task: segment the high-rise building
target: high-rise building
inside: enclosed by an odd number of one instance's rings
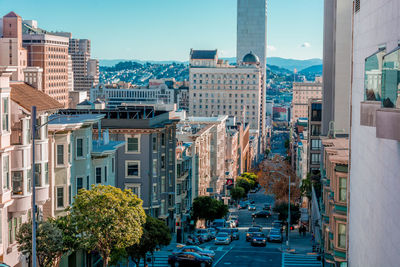
[[[3,17],[2,24],[3,24],[0,41],[0,66],[13,66],[18,69],[11,75],[11,80],[18,81],[24,81],[24,75],[23,70],[27,65],[27,51],[22,46],[22,18],[14,12],[11,12]]]
[[[264,81],[258,57],[249,52],[243,59],[239,65],[233,66],[218,58],[217,50],[191,50],[189,73],[190,86],[189,84],[190,104],[189,111],[191,116],[205,116],[228,115],[236,116],[241,123],[248,122],[251,130],[262,131],[265,120],[265,113],[262,112],[262,85]]]
[[[352,41],[352,1],[342,0],[330,1],[332,0],[325,0],[324,9],[324,35],[323,58],[323,100],[322,123],[322,135],[326,136],[331,126],[331,132],[335,130],[337,133],[349,135],[350,121],[350,99],[351,77]]]
[[[98,60],[92,59],[90,58],[91,54],[91,41],[87,39],[74,39],[70,38],[69,49],[69,54],[71,55],[73,72],[74,84],[74,90],[81,91],[88,91],[94,86],[98,84],[99,80],[99,67]]]
[[[251,51],[259,58],[260,64],[264,71],[262,75],[265,75],[266,66],[267,36],[267,0],[237,0],[237,58],[238,64],[243,58],[243,57]]]
[[[400,186],[400,99],[399,95],[400,91],[400,48],[399,44],[400,36],[400,2],[396,0],[356,0],[354,6],[353,81],[351,96],[351,155],[350,182],[349,225],[348,229],[349,243],[348,260],[349,266],[399,266],[400,256],[398,252],[400,248],[400,232],[396,229],[400,218],[399,206],[400,198],[399,190]]]
[[[42,83],[42,91],[64,105],[64,107],[68,107],[68,50],[69,40],[67,37],[55,35],[37,27],[37,21],[24,21],[22,24],[22,32],[23,46],[28,50],[28,66],[33,66],[43,68]]]
[[[315,82],[309,82],[293,83],[293,93],[291,118],[291,122],[294,123],[300,118],[307,118],[308,114],[308,99],[322,99],[322,85],[320,77],[316,77]]]

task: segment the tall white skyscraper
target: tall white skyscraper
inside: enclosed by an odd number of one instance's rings
[[[259,58],[261,67],[266,70],[267,32],[266,34],[267,26],[267,0],[238,0],[237,3],[237,62],[241,61],[245,55],[251,51]]]

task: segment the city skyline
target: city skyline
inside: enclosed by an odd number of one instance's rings
[[[234,57],[236,53],[236,12],[237,4],[236,0],[223,0],[216,2],[209,0],[198,2],[176,0],[167,3],[157,0],[143,2],[123,3],[117,0],[113,6],[100,5],[92,1],[86,1],[75,5],[75,0],[70,1],[68,6],[44,0],[39,4],[24,0],[20,0],[16,3],[0,3],[0,7],[7,12],[14,11],[24,19],[33,19],[38,21],[38,26],[49,31],[62,31],[71,32],[74,38],[86,38],[92,41],[93,57],[100,59],[112,59],[165,60],[188,61],[190,48],[199,49],[217,49],[222,57]],[[322,58],[322,34],[323,2],[316,0],[301,0],[294,3],[290,0],[279,1],[275,0],[268,1],[267,43],[268,47],[267,56],[299,59]],[[195,30],[198,34],[189,34]],[[120,8],[124,3],[124,9]],[[290,5],[290,9],[285,8]]]

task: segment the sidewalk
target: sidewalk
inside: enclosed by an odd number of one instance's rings
[[[284,244],[282,247],[282,252],[287,252],[291,253],[302,254],[313,253],[312,244],[313,246],[311,235],[308,231],[305,236],[301,235],[302,236],[299,235],[298,230],[294,230],[290,232],[289,236],[290,246],[290,251],[286,246],[286,241],[285,239]]]

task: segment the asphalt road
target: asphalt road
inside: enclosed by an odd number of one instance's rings
[[[218,267],[225,266],[245,267],[248,266],[266,266],[277,267],[282,265],[282,255],[280,251],[281,245],[280,243],[267,243],[267,247],[252,247],[250,243],[245,241],[245,235],[247,230],[253,223],[251,215],[254,211],[250,211],[246,210],[239,210],[232,213],[239,215],[239,231],[240,235],[239,240],[235,240],[229,245],[215,245],[213,241],[207,242],[201,245],[203,248],[215,251],[216,255],[214,259],[214,266]],[[269,202],[273,202],[273,197],[263,194],[263,190],[261,190],[254,194],[249,194],[249,200],[254,200],[255,202],[257,211],[262,210],[264,203]],[[255,218],[255,224],[263,227],[263,232],[268,235],[272,222],[278,218],[274,215],[268,219],[264,218]]]

